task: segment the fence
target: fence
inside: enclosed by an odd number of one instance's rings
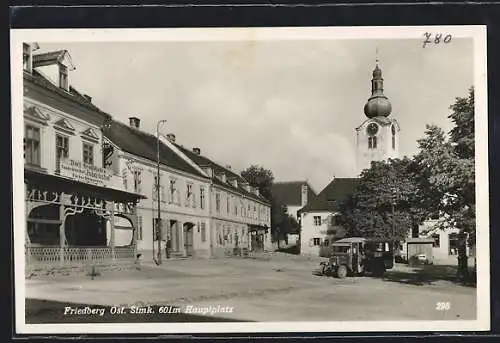
[[[25,257],[26,271],[30,274],[36,270],[76,267],[97,266],[103,266],[129,264],[133,264],[136,259],[136,248],[133,244],[132,246],[124,246],[112,248],[110,247],[66,247],[62,248],[58,247],[25,247]]]

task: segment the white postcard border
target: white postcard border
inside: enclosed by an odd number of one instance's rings
[[[358,332],[425,331],[484,331],[490,329],[489,201],[488,176],[488,126],[486,48],[486,26],[418,26],[396,27],[310,27],[278,28],[182,28],[160,29],[16,29],[11,31],[12,139],[13,204],[15,275],[15,310],[16,330],[18,334],[86,334],[109,333],[119,334],[130,333],[209,333],[294,332]],[[55,42],[180,41],[281,40],[358,39],[423,39],[423,33],[432,31],[451,33],[454,38],[474,38],[474,60],[476,167],[476,219],[477,231],[477,320],[439,321],[370,321],[348,322],[300,322],[176,323],[118,323],[88,324],[25,324],[25,289],[24,236],[25,232],[23,174],[22,145],[23,117],[22,41]]]

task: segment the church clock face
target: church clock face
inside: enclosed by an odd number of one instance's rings
[[[373,136],[377,134],[378,130],[378,125],[374,123],[370,123],[367,127],[367,134],[371,136]]]

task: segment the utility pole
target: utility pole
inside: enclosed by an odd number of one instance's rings
[[[161,243],[162,233],[161,210],[160,191],[160,148],[159,129],[161,124],[166,122],[166,120],[161,120],[157,122],[157,138],[157,175],[156,179],[157,205],[157,217],[156,226],[157,252],[158,254],[157,263],[161,265],[162,259]],[[168,251],[168,247],[166,250]],[[168,259],[168,254],[167,257]]]

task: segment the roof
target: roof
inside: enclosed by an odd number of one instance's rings
[[[214,172],[214,177],[212,177],[213,183],[221,186],[230,188],[250,198],[258,200],[262,202],[269,203],[269,201],[262,196],[249,192],[241,185],[244,183],[248,183],[248,181],[240,175],[229,169],[224,167],[205,156],[195,153],[181,145],[173,143],[176,147],[190,159],[194,162],[201,167],[211,167]],[[217,174],[221,174],[225,172],[226,176],[227,182],[225,183],[220,180],[216,177]],[[238,183],[238,187],[236,189],[230,182],[231,179],[237,179]]]
[[[157,162],[157,140],[156,136],[147,133],[131,127],[115,120],[112,120],[109,127],[104,132],[104,136],[121,149],[131,154],[142,157],[151,161]],[[186,172],[190,174],[207,178],[207,176],[201,173],[187,162],[174,151],[164,144],[160,142],[160,160],[161,164],[165,165],[178,170]]]
[[[29,80],[38,85],[44,88],[57,94],[62,97],[79,104],[86,108],[94,111],[101,114],[106,117],[112,117],[107,113],[103,112],[88,99],[74,88],[71,85],[69,88],[69,93],[54,84],[43,76],[41,73],[34,69],[33,69],[32,73],[24,72],[24,79]]]
[[[33,58],[33,67],[37,67],[49,65],[58,63],[62,63],[65,60],[66,63],[63,63],[71,70],[76,69],[71,60],[71,58],[67,50],[58,50],[44,53],[34,54],[32,58]]]
[[[287,182],[277,182],[272,185],[271,194],[272,192],[273,199],[277,200],[280,204],[295,206],[301,206],[302,202],[302,186],[307,184],[308,190],[308,197],[307,202],[309,203],[316,195],[316,194],[309,184],[305,181],[289,181]]]
[[[359,178],[335,178],[315,197],[305,206],[298,211],[301,212],[326,211],[334,211],[338,209],[339,203],[346,199],[346,198],[353,193],[358,183]]]

